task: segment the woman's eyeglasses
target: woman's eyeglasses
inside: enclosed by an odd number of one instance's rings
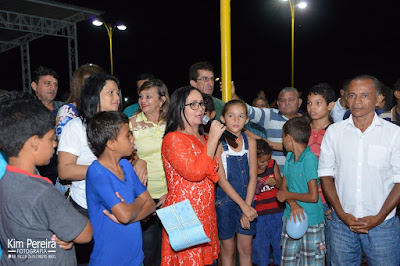
[[[203,101],[199,102],[195,101],[187,104],[184,105],[187,106],[191,106],[189,107],[193,110],[198,110],[201,105],[202,109],[205,109],[205,105]]]

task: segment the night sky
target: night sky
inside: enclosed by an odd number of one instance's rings
[[[220,33],[219,0],[144,0],[125,1],[119,0],[107,1],[77,0],[60,2],[106,11],[105,18],[111,21],[122,20],[129,28],[123,32],[116,30],[113,37],[114,53],[114,75],[120,79],[123,94],[136,98],[135,75],[144,72],[151,72],[166,83],[171,93],[176,89],[188,84],[188,67],[196,61],[208,60],[214,65],[216,77],[220,76]],[[400,58],[399,31],[400,21],[398,17],[400,6],[399,1],[345,0],[311,0],[306,10],[296,10],[295,31],[295,87],[305,93],[311,86],[321,82],[328,82],[338,91],[345,80],[357,74],[369,74],[374,75],[388,86],[392,86],[400,74],[397,64]],[[279,90],[286,86],[290,86],[290,29],[291,25],[289,3],[276,0],[231,0],[232,36],[232,76],[240,96],[250,102],[261,88],[266,91],[269,102],[275,99]],[[45,65],[54,69],[61,75],[58,99],[69,88],[68,71],[67,42],[63,38],[45,37],[30,43],[31,67],[33,71],[38,65]],[[107,33],[104,27],[94,27],[88,20],[78,24],[79,65],[90,62],[98,64],[109,70],[109,50]],[[22,85],[19,47],[0,54],[2,89],[20,89]],[[215,90],[214,96],[220,97],[220,90]]]

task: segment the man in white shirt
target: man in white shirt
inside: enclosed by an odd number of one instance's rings
[[[375,107],[380,90],[380,82],[373,76],[364,75],[353,78],[347,87],[346,96],[352,115],[348,119],[334,124],[329,127],[322,142],[318,174],[322,181],[323,190],[328,201],[334,209],[332,213],[331,244],[331,251],[332,265],[361,265],[361,253],[364,252],[369,265],[400,265],[400,253],[398,249],[400,242],[399,232],[396,226],[395,210],[400,201],[400,128],[378,117],[375,113]]]

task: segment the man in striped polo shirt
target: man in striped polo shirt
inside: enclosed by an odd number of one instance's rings
[[[282,129],[285,122],[290,119],[302,115],[298,112],[302,102],[299,92],[295,88],[285,87],[279,93],[277,102],[279,109],[267,108],[258,108],[247,105],[250,122],[258,124],[264,127],[267,132],[267,138],[266,140],[273,149],[272,157],[278,164],[280,171],[282,171],[286,159],[283,151],[282,138]],[[232,99],[238,98],[233,87],[232,90]]]

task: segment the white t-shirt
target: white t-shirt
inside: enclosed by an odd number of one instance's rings
[[[86,126],[83,124],[81,119],[78,117],[71,120],[64,128],[62,132],[58,146],[58,152],[67,152],[79,157],[77,158],[77,165],[90,165],[93,161],[97,159],[89,147],[86,132]],[[70,194],[72,198],[77,204],[83,208],[87,209],[85,179],[80,181],[73,181],[70,190]]]
[[[221,159],[225,172],[225,176],[228,181],[228,177],[227,170],[228,172],[227,165],[227,156],[243,156],[245,153],[247,156],[248,162],[249,160],[249,153],[248,149],[245,149],[245,143],[243,138],[243,143],[242,150],[237,152],[232,149],[231,146],[228,145],[228,151],[223,150],[222,154],[221,155]]]

